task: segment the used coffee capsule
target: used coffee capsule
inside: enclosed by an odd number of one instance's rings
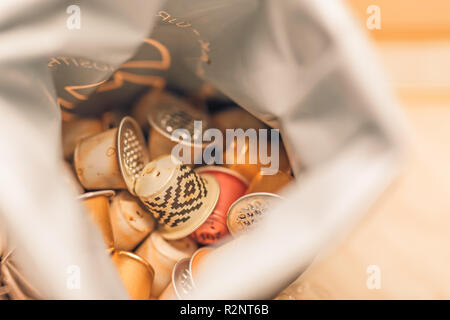
[[[195,164],[195,154],[201,156],[206,145],[202,140],[202,133],[210,127],[210,121],[207,115],[198,111],[193,107],[184,101],[172,95],[165,93],[161,93],[152,100],[153,104],[148,115],[148,120],[151,126],[149,134],[149,148],[150,160],[166,154],[171,154],[173,147],[181,142],[171,136],[176,129],[184,129],[189,137],[184,137],[181,143],[190,149],[190,160],[188,164]],[[194,124],[195,120],[201,121],[197,128]]]
[[[227,129],[233,129],[240,128],[244,130],[251,129],[257,130],[266,128],[266,125],[261,121],[248,112],[242,108],[235,106],[227,109],[223,111],[217,112],[213,115],[212,120],[215,126],[220,130],[225,133]]]
[[[167,239],[179,239],[187,236],[203,224],[212,212],[217,202],[219,195],[219,185],[216,179],[207,173],[200,176],[189,167],[178,162],[169,155],[165,155],[147,164],[136,181],[135,188],[136,193],[141,200],[159,223],[159,229],[162,235]]]
[[[123,284],[130,296],[134,300],[146,300],[151,299],[151,292],[154,276],[154,271],[151,265],[139,256],[130,252],[125,251],[115,250],[112,255],[112,259],[117,269]]]
[[[293,178],[288,174],[279,170],[276,174],[272,175],[263,175],[261,172],[256,175],[251,182],[249,187],[246,192],[247,194],[252,193],[260,192],[277,193],[279,192],[291,182],[293,181]]]
[[[199,249],[194,253],[190,259],[188,258],[179,261],[174,267],[172,271],[172,275],[170,283],[159,297],[160,300],[173,300],[177,299],[181,300],[186,298],[188,294],[192,292],[195,288],[195,283],[194,278],[198,275],[199,269],[203,260],[205,256],[209,254],[213,249],[209,247],[204,247]]]
[[[110,219],[110,215],[109,198],[114,196],[115,192],[111,190],[106,190],[102,191],[84,193],[77,198],[82,201],[84,206],[88,212],[92,220],[97,226],[100,230],[102,234],[105,243],[108,247],[112,247],[114,244],[113,236]]]
[[[181,260],[175,264],[171,275],[171,279],[170,283],[162,293],[159,297],[160,300],[181,300],[185,299],[194,288],[192,278],[189,269],[190,258],[186,258]]]
[[[265,212],[272,206],[274,202],[278,201],[282,198],[275,194],[260,192],[262,193],[252,193],[244,196],[235,201],[230,207],[227,214],[227,223],[228,229],[232,236],[236,236],[240,233],[244,232],[251,228],[256,223],[263,218]]]
[[[152,291],[152,296],[158,297],[167,285],[170,283],[172,270],[174,266],[178,261],[191,256],[197,248],[196,244],[188,238],[184,238],[179,240],[165,240],[158,231],[155,231],[140,245],[136,251],[136,253],[150,263],[154,268],[155,272],[155,276]]]
[[[62,136],[63,154],[65,159],[68,159],[72,157],[76,146],[82,139],[101,133],[103,130],[103,125],[101,120],[92,118],[83,118],[70,121],[62,121]]]
[[[148,161],[148,156],[143,135],[137,123],[130,117],[124,117],[118,128],[112,129],[80,141],[75,149],[74,156],[74,166],[79,180],[85,189],[128,189],[132,194],[134,193],[133,186],[136,178],[144,166]]]
[[[111,204],[110,215],[111,222],[114,238],[114,244],[116,249],[127,250],[132,250],[154,230],[156,224],[153,218],[141,205],[138,199],[134,197],[127,191],[122,191],[114,197]]]
[[[230,142],[226,148],[224,155],[224,162],[225,166],[245,177],[250,182],[255,176],[261,172],[261,168],[270,166],[270,164],[262,164],[260,156],[260,152],[259,145],[254,146],[255,150],[252,150],[248,139],[245,139],[245,143],[238,143],[236,139]],[[291,171],[288,158],[285,150],[280,140],[278,148],[278,166],[279,170],[288,173]],[[271,158],[271,145],[268,141],[267,146],[267,156]],[[255,154],[251,157],[250,153]]]
[[[206,166],[194,170],[201,176],[204,174],[209,174],[215,177],[219,184],[220,188],[220,193],[219,198],[213,212],[205,222],[196,230],[190,236],[197,242],[201,244],[213,244],[228,234],[227,221],[227,213],[230,206],[233,202],[245,194],[245,191],[248,187],[248,181],[238,173],[224,167],[216,166]]]
[[[192,256],[190,260],[189,267],[189,271],[191,275],[193,284],[195,287],[195,280],[198,275],[199,271],[199,269],[201,269],[202,262],[205,256],[207,256],[213,249],[210,247],[203,247],[199,249],[192,255]]]

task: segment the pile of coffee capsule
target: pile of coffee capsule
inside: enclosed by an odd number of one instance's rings
[[[184,163],[171,155],[172,148],[178,143],[170,136],[175,129],[184,129],[195,138],[194,120],[201,120],[202,129],[216,128],[220,130],[240,128],[244,130],[266,128],[264,124],[242,109],[237,107],[217,111],[213,110],[203,111],[184,100],[167,92],[161,92],[156,95],[152,93],[143,96],[131,110],[132,117],[122,112],[108,111],[98,118],[77,117],[63,122],[62,131],[63,152],[69,179],[94,224],[98,227],[122,281],[132,299],[183,299],[195,286],[195,277],[202,259],[229,237],[236,237],[243,234],[257,222],[274,202],[283,199],[277,194],[293,180],[284,149],[280,145],[279,170],[275,175],[264,175],[261,171],[262,163],[249,163],[217,165],[193,165],[194,161]],[[234,156],[248,153],[247,144],[232,143],[225,147],[224,157],[232,152]],[[205,149],[205,144],[194,142],[189,146],[193,151]]]

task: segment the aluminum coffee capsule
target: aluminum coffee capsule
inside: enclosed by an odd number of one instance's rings
[[[235,201],[229,208],[227,216],[227,225],[231,235],[236,236],[239,234],[248,230],[263,217],[265,213],[275,202],[280,200],[282,198],[275,194],[260,192],[262,193],[252,193],[244,196]]]
[[[220,190],[218,182],[213,176],[206,174],[200,176],[194,172],[191,168],[178,162],[169,155],[159,158],[146,165],[138,179],[136,180],[135,189],[137,195],[158,222],[159,226],[159,230],[165,239],[179,239],[185,237],[194,231],[203,224],[212,212],[217,202]]]
[[[167,154],[171,154],[173,147],[180,142],[171,136],[176,129],[183,129],[188,132],[189,140],[184,139],[182,143],[191,150],[191,156],[188,164],[194,164],[195,156],[197,154],[201,157],[206,144],[202,142],[202,133],[206,131],[210,126],[210,120],[207,115],[197,110],[186,102],[174,96],[167,93],[161,93],[152,100],[152,106],[149,111],[148,120],[151,126],[149,134],[149,149],[150,159],[155,159],[160,156]],[[200,121],[198,127],[195,126],[194,121]]]
[[[293,178],[288,174],[279,170],[276,174],[272,175],[263,175],[262,173],[258,173],[253,179],[250,184],[246,192],[247,194],[251,193],[262,192],[274,193],[278,193],[293,181]]]
[[[158,297],[167,285],[170,283],[172,270],[174,266],[179,260],[190,257],[197,249],[195,242],[188,238],[185,238],[177,240],[165,240],[158,231],[155,231],[140,245],[136,251],[136,253],[152,265],[155,271],[155,276],[152,291],[152,296]]]
[[[127,191],[122,191],[114,197],[111,204],[111,223],[113,232],[115,249],[132,250],[150,234],[155,229],[156,223],[154,219],[141,205],[140,200],[133,196]]]
[[[151,299],[151,295],[150,295],[154,277],[154,271],[151,265],[139,256],[130,252],[125,251],[115,250],[112,255],[112,259],[117,269],[122,282],[130,296],[134,300],[146,300]]]
[[[112,247],[114,244],[113,235],[110,220],[110,213],[109,198],[114,196],[115,192],[111,190],[105,190],[101,191],[84,193],[77,198],[83,201],[83,204],[88,212],[92,220],[97,226],[100,230],[104,239],[105,244],[109,247]]]
[[[160,300],[181,300],[186,299],[189,294],[194,290],[194,286],[189,269],[190,258],[186,258],[181,260],[177,262],[173,269],[170,283],[167,287],[159,297]]]
[[[103,130],[103,126],[102,121],[98,119],[88,118],[82,119],[77,119],[70,121],[62,121],[62,141],[64,158],[68,159],[72,157],[76,146],[82,139],[101,133]]]
[[[142,133],[139,127],[131,117],[124,117],[118,128],[111,129],[100,134],[81,140],[75,149],[74,156],[74,162],[75,170],[80,181],[84,188],[89,190],[96,189],[127,189],[134,194],[133,186],[136,178],[149,158],[145,145],[145,141]]]
[[[198,243],[207,245],[215,243],[227,235],[228,235],[227,221],[227,213],[230,206],[233,202],[245,194],[245,192],[248,187],[248,182],[244,177],[233,171],[224,167],[218,166],[207,166],[196,169],[195,171],[202,176],[204,174],[209,174],[215,177],[219,184],[220,188],[220,193],[219,198],[213,212],[205,222],[196,230],[190,236]]]

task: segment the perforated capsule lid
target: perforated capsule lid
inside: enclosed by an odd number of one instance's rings
[[[232,236],[236,236],[240,233],[248,230],[263,217],[265,213],[274,203],[282,198],[276,194],[260,192],[261,193],[253,193],[243,196],[235,201],[230,207],[227,214],[227,226]]]
[[[194,289],[194,285],[192,281],[192,277],[189,268],[189,264],[190,260],[188,257],[177,262],[174,267],[172,271],[172,283],[176,294],[179,299],[183,299],[187,297]]]
[[[127,116],[122,119],[118,127],[117,140],[117,144],[118,156],[121,173],[130,193],[135,195],[134,186],[135,181],[144,167],[149,161],[149,156],[144,137],[141,129],[137,123],[133,118]]]

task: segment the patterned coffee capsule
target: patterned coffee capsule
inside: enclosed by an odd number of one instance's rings
[[[159,297],[159,300],[181,300],[186,299],[189,294],[193,291],[194,287],[191,275],[189,271],[189,267],[190,259],[186,258],[181,260],[177,262],[173,269],[172,273],[171,282]]]
[[[127,251],[113,250],[112,259],[117,269],[123,284],[130,296],[134,300],[146,300],[151,299],[151,292],[154,276],[154,271],[151,265],[143,259],[137,255]]]
[[[194,232],[190,235],[194,240],[201,244],[213,244],[228,234],[227,221],[227,213],[230,206],[233,202],[245,194],[245,191],[248,187],[248,182],[244,177],[233,171],[224,167],[216,166],[206,166],[194,170],[201,176],[204,174],[209,174],[215,177],[219,184],[220,188],[220,193],[219,198],[213,212],[205,222]]]
[[[143,136],[140,129],[133,119],[129,117],[124,117],[118,128],[111,129],[100,134],[81,140],[75,149],[74,156],[74,166],[79,180],[85,189],[128,189],[133,194],[133,187],[135,179],[138,175],[146,162],[148,162],[148,156]]]
[[[229,208],[227,216],[227,226],[232,236],[236,236],[240,233],[247,231],[256,223],[263,218],[264,214],[274,203],[282,198],[275,194],[260,192],[262,193],[254,193],[243,196],[234,202]]]
[[[109,198],[114,196],[115,192],[111,190],[106,190],[104,191],[90,192],[82,194],[77,198],[82,201],[84,206],[88,212],[92,220],[97,226],[100,230],[104,239],[105,244],[109,247],[112,247],[114,244],[113,235],[110,220],[110,215]]]
[[[127,191],[122,191],[114,197],[111,204],[110,215],[111,222],[114,238],[114,244],[116,249],[127,250],[132,250],[154,230],[156,224],[154,219],[141,205],[140,201],[134,197]]]
[[[190,141],[186,141],[188,137],[183,138],[183,143],[189,148],[191,154],[189,164],[193,164],[196,155],[202,157],[203,150],[207,144],[202,142],[202,133],[210,127],[210,120],[208,116],[198,111],[192,106],[180,99],[172,95],[166,93],[162,93],[152,100],[152,104],[148,116],[148,120],[151,126],[149,134],[149,140],[148,145],[149,149],[150,159],[155,159],[160,156],[167,154],[171,154],[173,147],[180,142],[171,136],[176,129],[183,129],[188,131]],[[195,128],[194,124],[195,120],[201,121],[200,126]]]
[[[217,181],[213,176],[206,174],[200,176],[194,172],[191,168],[178,162],[169,155],[167,155],[153,161],[145,166],[135,184],[135,191],[138,196],[159,223],[159,229],[165,239],[179,239],[185,237],[197,229],[209,216],[212,212],[217,202],[219,195],[219,185]]]
[[[276,174],[272,175],[263,175],[262,173],[258,173],[251,182],[249,187],[246,192],[247,194],[251,193],[262,192],[274,193],[278,193],[286,186],[293,181],[293,178],[288,174],[279,170]]]
[[[62,122],[62,138],[63,154],[65,159],[68,159],[72,157],[76,146],[82,139],[101,133],[103,130],[103,126],[102,122],[98,119],[90,118],[85,118],[83,119],[78,119],[66,122]]]
[[[158,297],[167,285],[170,283],[172,270],[174,266],[179,260],[190,257],[194,253],[198,246],[193,241],[188,238],[185,238],[177,240],[165,240],[158,231],[155,231],[140,245],[136,251],[136,253],[152,265],[155,271],[155,276],[152,291],[152,296]]]

